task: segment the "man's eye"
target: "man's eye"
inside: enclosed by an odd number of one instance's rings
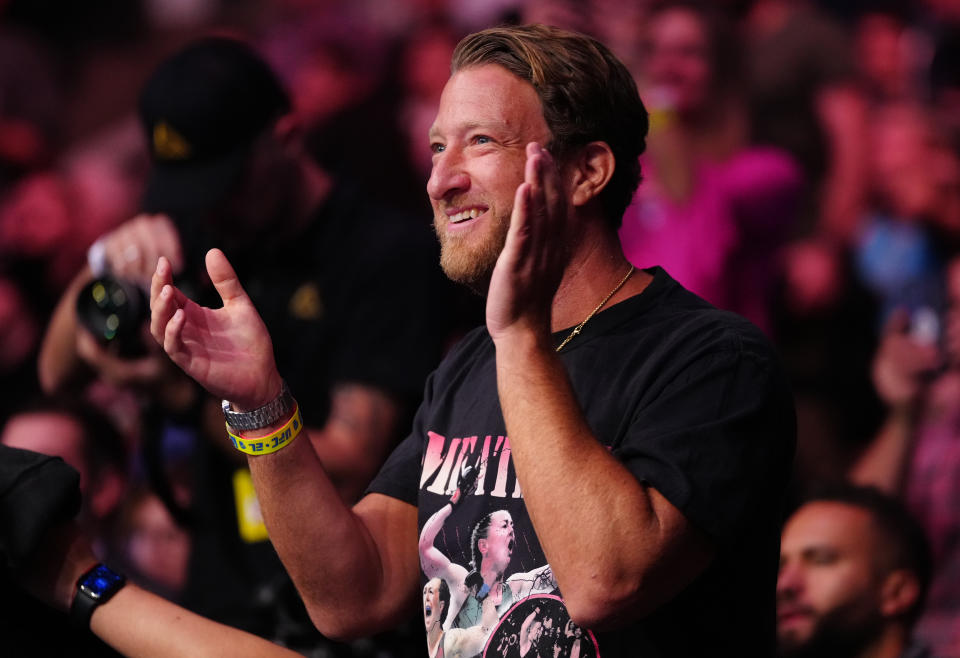
[[[827,565],[832,564],[837,561],[838,555],[833,551],[815,551],[810,554],[808,558],[810,563],[818,565]]]
[[[438,143],[431,143],[430,148],[431,152],[435,154],[443,152],[445,149],[445,145]]]
[[[487,136],[483,135],[479,135],[474,138],[474,142],[477,144],[484,144],[491,143],[492,139]]]

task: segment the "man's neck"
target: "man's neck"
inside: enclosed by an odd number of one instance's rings
[[[617,234],[605,226],[594,224],[586,230],[565,271],[553,301],[551,324],[552,332],[580,324],[617,285],[629,271],[630,264],[624,256]],[[638,269],[602,307],[607,308],[642,291],[653,278],[648,274]]]
[[[900,623],[886,625],[873,641],[869,642],[858,654],[856,658],[901,658],[908,645],[908,632]]]

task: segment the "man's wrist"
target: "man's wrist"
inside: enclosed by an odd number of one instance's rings
[[[272,426],[278,421],[285,419],[289,419],[291,412],[296,406],[292,394],[281,379],[278,393],[264,404],[250,410],[246,410],[227,399],[222,400],[222,408],[227,425],[236,431],[259,430]]]
[[[266,378],[266,383],[258,397],[243,400],[231,398],[231,406],[234,411],[241,412],[248,412],[263,406],[267,404],[281,395],[285,384],[278,371],[275,368]]]
[[[552,343],[552,337],[549,331],[543,331],[524,326],[500,332],[493,339],[498,359],[503,358],[513,359],[522,358],[540,353],[552,354],[556,348]]]

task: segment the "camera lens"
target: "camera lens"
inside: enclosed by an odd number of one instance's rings
[[[133,356],[144,352],[144,348],[140,335],[142,323],[148,318],[148,306],[145,292],[135,283],[109,276],[105,276],[89,282],[80,292],[77,301],[77,316],[81,324],[96,337],[102,345],[116,345],[120,353],[127,356]]]

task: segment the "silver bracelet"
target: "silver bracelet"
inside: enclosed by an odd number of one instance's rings
[[[294,407],[294,399],[287,386],[283,380],[281,391],[277,398],[254,410],[247,412],[232,411],[232,403],[227,400],[222,400],[222,408],[226,422],[233,429],[238,431],[247,430],[254,430],[270,426],[290,413]]]

